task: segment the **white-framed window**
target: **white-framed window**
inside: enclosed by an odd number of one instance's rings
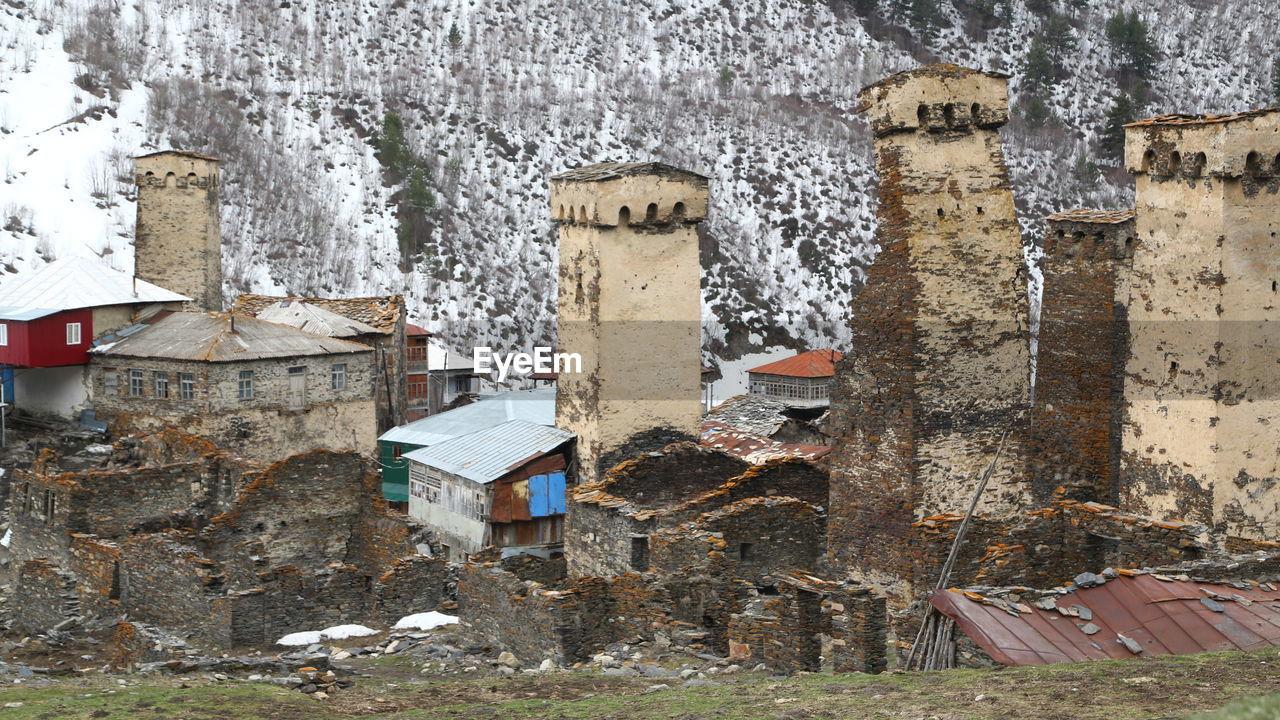
[[[194,392],[195,378],[193,373],[188,373],[184,372],[179,374],[179,398],[184,401],[189,401],[194,399]]]
[[[103,368],[104,391],[109,396],[115,396],[119,394],[118,371],[114,368]]]
[[[8,346],[8,327],[7,323],[0,323],[0,346]]]
[[[254,396],[254,374],[252,370],[239,371],[238,390],[238,396],[240,400],[252,400]]]
[[[144,384],[143,371],[138,369],[129,369],[129,395],[133,397],[139,397],[143,396]]]
[[[154,397],[159,398],[168,398],[169,394],[169,377],[167,372],[160,372],[158,371],[153,373],[154,379],[154,384],[155,392]]]
[[[66,323],[66,345],[77,345],[81,344],[81,322]]]
[[[331,366],[331,389],[337,391],[341,391],[346,389],[347,371],[347,363],[338,363]]]

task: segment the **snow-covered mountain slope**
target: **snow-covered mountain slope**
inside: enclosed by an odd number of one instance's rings
[[[858,88],[929,57],[1015,73],[1040,20],[1015,0],[1008,28],[974,31],[959,6],[942,3],[950,24],[926,47],[907,50],[842,0],[656,0],[647,4],[603,0],[274,0],[0,0],[0,269],[10,272],[60,257],[94,254],[129,269],[134,208],[130,156],[168,146],[214,153],[223,159],[223,229],[229,290],[323,295],[405,293],[414,317],[465,346],[475,341],[524,347],[553,335],[555,243],[547,206],[547,176],[565,168],[602,160],[663,160],[713,177],[713,209],[704,234],[705,337],[712,352],[727,358],[774,344],[841,345],[847,340],[846,304],[874,250],[874,184],[869,133],[854,109]],[[1071,75],[1048,96],[1058,122],[1034,131],[1017,118],[1003,132],[1026,226],[1048,211],[1084,204],[1118,206],[1129,201],[1125,177],[1113,173],[1095,190],[1082,189],[1069,172],[1078,154],[1095,154],[1097,133],[1116,86],[1103,23],[1121,6],[1140,11],[1161,51],[1151,111],[1224,111],[1267,104],[1266,75],[1280,20],[1269,0],[1103,1],[1066,12],[1078,26],[1079,48],[1067,59]],[[434,209],[426,213],[428,241],[416,262],[401,263],[395,193],[370,141],[389,110],[403,117],[407,138],[429,168]],[[1026,101],[1021,81],[1014,76],[1015,106]]]

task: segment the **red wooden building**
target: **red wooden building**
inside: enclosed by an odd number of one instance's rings
[[[0,381],[5,401],[33,414],[50,414],[74,417],[88,400],[84,374],[89,350],[161,310],[179,310],[188,298],[143,281],[94,259],[73,258],[49,263],[38,269],[0,280]]]

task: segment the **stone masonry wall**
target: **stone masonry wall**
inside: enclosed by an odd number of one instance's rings
[[[1036,399],[1033,424],[1034,482],[1036,498],[1051,497],[1060,486],[1071,498],[1116,503],[1125,366],[1129,351],[1127,319],[1131,265],[1135,241],[1131,212],[1078,211],[1050,217],[1041,260],[1044,284],[1038,342]]]
[[[994,456],[1002,431],[1013,431],[978,512],[1006,518],[1031,505],[1026,468],[1025,412],[1029,402],[1026,278],[1021,237],[997,128],[1008,119],[1005,76],[946,65],[932,65],[895,75],[862,91],[859,97],[874,129],[879,186],[878,239],[881,250],[851,308],[853,340],[834,381],[831,430],[838,439],[833,457],[828,536],[832,565],[889,590],[900,603],[913,592],[912,523],[928,514],[965,508],[977,478]]]
[[[184,432],[209,438],[219,447],[254,459],[270,461],[315,448],[352,449],[371,454],[376,443],[372,352],[228,363],[212,363],[104,356],[92,358],[90,371],[94,406],[117,434],[172,426]],[[300,411],[288,408],[288,367],[307,366],[306,407]],[[253,371],[254,399],[238,399],[239,372]],[[179,373],[191,373],[196,378],[193,400],[182,401],[179,391]],[[346,364],[346,389],[331,389],[331,367],[335,364]],[[143,371],[142,396],[130,396],[129,370]],[[156,397],[155,373],[168,374],[168,397]],[[116,392],[108,392],[108,376],[115,376]]]
[[[222,263],[219,217],[219,174],[216,160],[188,153],[165,152],[136,158],[136,181],[138,192],[135,251],[135,271],[138,278],[191,298],[194,309],[213,311],[222,310]]]

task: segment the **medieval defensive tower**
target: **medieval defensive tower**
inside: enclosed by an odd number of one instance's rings
[[[1134,244],[1134,211],[1080,209],[1048,216],[1040,263],[1044,279],[1038,339],[1034,411],[1031,433],[1035,440],[1034,489],[1041,499],[1062,487],[1069,498],[1115,505],[1125,367],[1129,352],[1127,318]]]
[[[1127,365],[1126,412],[1121,463],[1123,506],[1159,517],[1205,523],[1218,532],[1254,539],[1280,540],[1280,403],[1276,402],[1280,386],[1280,289],[1280,108],[1223,116],[1165,115],[1130,124],[1126,129],[1125,165],[1136,177],[1136,235],[1141,246],[1133,261],[1133,289],[1129,315],[1132,351]]]
[[[696,225],[706,217],[709,181],[703,176],[657,163],[604,163],[565,172],[551,179],[551,209],[559,228],[559,257],[558,350],[582,355],[581,373],[560,371],[555,424],[576,434],[579,481],[588,482],[619,461],[677,440],[697,438],[701,419],[700,388],[700,263]]]
[[[998,130],[1008,119],[1006,76],[939,63],[897,74],[864,89],[858,96],[874,133],[879,188],[878,239],[881,250],[852,306],[853,338],[850,352],[838,369],[833,401],[835,429],[841,436],[832,466],[829,548],[833,564],[888,589],[908,591],[920,569],[911,539],[914,521],[940,512],[963,514],[981,472],[993,458],[1003,432],[1014,429],[977,512],[990,517],[1006,517],[1028,502],[1021,427],[1029,399],[1026,278],[1022,243]],[[927,567],[930,582],[938,568]]]
[[[222,310],[222,280],[218,185],[218,159],[190,152],[162,151],[135,158],[135,170],[138,192],[135,248],[135,277],[192,298],[192,308],[209,311]]]

